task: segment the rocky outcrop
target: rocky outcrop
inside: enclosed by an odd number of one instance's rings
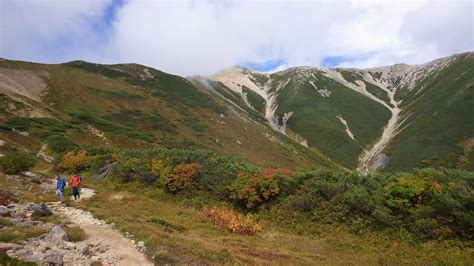
[[[46,205],[47,204],[42,203],[38,204],[34,204],[30,206],[31,211],[32,209],[33,215],[44,216],[49,216],[52,214],[51,212]]]

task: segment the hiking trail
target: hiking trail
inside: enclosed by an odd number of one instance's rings
[[[113,252],[117,260],[109,264],[111,265],[154,265],[150,260],[148,260],[144,252],[144,245],[141,241],[137,243],[133,240],[131,240],[122,235],[118,230],[111,225],[101,220],[94,218],[91,213],[74,207],[64,206],[58,203],[49,203],[49,207],[53,213],[57,214],[83,229],[87,236],[87,240],[93,242],[100,243],[101,245],[110,247],[109,251]],[[81,200],[91,199],[96,194],[94,190],[87,188],[81,188]]]

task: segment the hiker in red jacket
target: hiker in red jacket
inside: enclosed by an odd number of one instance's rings
[[[81,184],[82,179],[79,175],[75,174],[73,174],[69,183],[72,187],[72,192],[75,200],[79,199],[80,197],[79,189],[79,185]]]

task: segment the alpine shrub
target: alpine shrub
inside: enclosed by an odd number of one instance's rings
[[[17,174],[21,172],[26,171],[33,167],[36,161],[34,157],[24,152],[20,151],[14,151],[6,153],[3,157],[0,158],[0,168],[4,173],[9,174]]]

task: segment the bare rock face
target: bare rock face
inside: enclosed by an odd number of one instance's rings
[[[35,204],[31,205],[30,209],[32,210],[34,215],[44,216],[48,216],[52,215],[51,211],[48,208],[45,203],[41,203],[39,204]]]
[[[0,91],[10,95],[20,95],[36,101],[40,102],[42,94],[46,91],[47,85],[39,75],[33,71],[2,68],[0,68]]]
[[[9,217],[11,215],[10,211],[7,207],[3,206],[0,206],[0,216],[7,217]]]

